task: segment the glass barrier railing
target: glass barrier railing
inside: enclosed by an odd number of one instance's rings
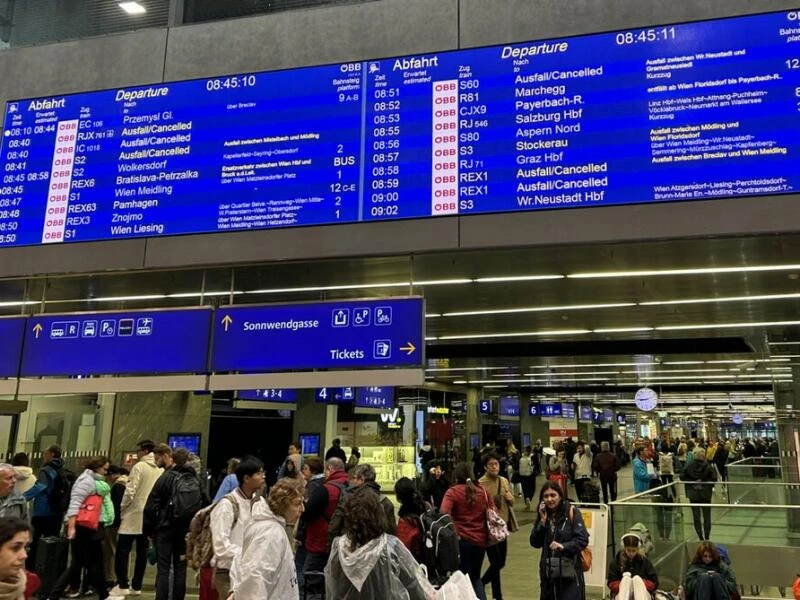
[[[702,537],[725,546],[744,597],[769,586],[778,594],[781,588],[791,588],[800,564],[800,485],[771,482],[757,484],[732,482],[714,484],[674,482],[612,503],[609,556],[613,557],[619,546],[620,536],[629,531],[636,531],[648,541],[648,555],[658,570],[662,590],[675,590],[683,583],[687,568]],[[710,490],[710,503],[705,504],[689,501],[708,496]]]
[[[751,457],[730,463],[727,466],[728,480],[735,482],[750,482],[773,481],[773,480],[782,481],[782,474],[780,458],[776,457]]]

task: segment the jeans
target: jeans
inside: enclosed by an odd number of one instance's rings
[[[694,597],[694,600],[729,600],[731,595],[721,575],[716,573],[714,574],[701,576],[698,580],[698,582]]]
[[[609,501],[609,495],[612,502],[617,500],[617,478],[615,477],[614,479],[608,480],[601,479],[601,483],[603,498],[603,503],[608,505]]]
[[[508,545],[506,540],[488,547],[486,551],[489,561],[489,567],[481,579],[481,582],[484,587],[487,583],[491,583],[492,593],[494,600],[502,600],[503,597],[501,583],[501,571],[506,563]]]
[[[115,568],[117,583],[121,589],[127,589],[131,587],[136,590],[141,590],[147,562],[148,538],[142,534],[137,535],[123,534],[119,534],[118,537],[115,559]],[[129,559],[134,543],[136,548],[136,556],[132,582],[129,582],[128,575]]]
[[[102,526],[96,531],[77,526],[75,538],[71,542],[71,549],[72,557],[68,568],[59,578],[50,594],[50,598],[60,598],[67,586],[72,581],[79,580],[84,568],[88,570],[89,582],[95,589],[99,598],[103,600],[108,597],[103,569],[103,556],[102,541],[105,533]]]
[[[473,586],[475,593],[479,600],[486,600],[484,586],[481,581],[481,571],[484,557],[486,550],[462,539],[459,540],[460,556],[460,570],[468,576]]]
[[[328,561],[329,554],[325,553],[313,553],[307,552],[303,568],[304,588],[309,597],[324,597],[325,591],[325,586],[324,577],[320,576],[314,577],[310,577],[306,574],[313,572],[319,573],[323,572]]]
[[[169,530],[157,533],[156,537],[157,561],[156,589],[155,600],[184,600],[186,593],[186,571],[187,567],[185,555],[186,551],[185,531],[180,529],[176,531]],[[173,578],[171,595],[170,592],[170,572],[171,568]]]
[[[104,564],[104,571],[106,582],[116,582],[115,560],[118,535],[118,527],[107,527],[105,531],[105,536],[103,542]]]
[[[699,505],[692,504],[692,511],[694,528],[700,540],[708,540],[710,536],[711,526],[711,507],[707,505]],[[701,518],[701,510],[702,512],[702,521]]]
[[[304,545],[300,545],[295,552],[295,568],[297,576],[299,595],[302,598],[304,594],[305,583],[304,582],[303,571],[307,554],[307,552]]]
[[[38,545],[39,539],[43,537],[59,536],[62,526],[62,518],[58,516],[50,517],[35,517],[31,518],[31,524],[33,528],[33,534],[28,557],[26,560],[26,568],[30,571],[35,571],[35,566],[36,552]]]

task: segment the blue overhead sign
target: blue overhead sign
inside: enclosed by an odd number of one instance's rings
[[[355,406],[367,408],[394,408],[394,387],[365,387],[357,388],[356,395]]]
[[[215,314],[214,336],[211,366],[213,372],[255,372],[306,369],[341,368],[422,367],[424,359],[424,311],[421,297],[370,300],[257,306],[231,306],[218,309]]]
[[[354,402],[356,393],[356,388],[352,387],[330,388],[326,387],[317,389],[315,394],[315,398],[318,403],[335,404],[351,404]]]
[[[237,391],[237,398],[243,400],[248,400],[265,401],[283,403],[297,403],[297,389],[286,389],[268,388],[266,389],[242,390]]]
[[[484,399],[479,402],[479,414],[488,415],[492,414],[492,401],[489,399]]]
[[[211,319],[211,309],[198,309],[66,314],[29,317],[27,323],[21,370],[21,376],[50,376],[180,373],[206,373]]]
[[[24,336],[26,319],[17,317],[15,318],[4,318],[0,319],[0,338],[3,342],[0,345],[0,377],[16,377],[19,371],[20,355],[22,351],[22,345]]]

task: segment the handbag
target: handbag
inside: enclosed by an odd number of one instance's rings
[[[552,556],[547,558],[546,559],[546,574],[549,579],[574,579],[576,576],[575,566],[573,560],[562,556]]]
[[[103,498],[98,494],[92,494],[87,496],[80,508],[76,520],[76,526],[83,527],[94,531],[98,529],[100,520]]]
[[[592,566],[593,554],[591,549],[588,546],[580,551],[581,566],[583,571],[586,572],[590,571]],[[569,511],[569,519],[572,524],[574,524],[574,515],[573,508],[574,507],[570,506]]]
[[[488,501],[488,495],[485,489],[482,488],[486,499],[486,521],[488,533],[488,537],[489,545],[494,545],[506,540],[509,534],[507,526],[505,522],[496,511],[495,509],[490,508]]]

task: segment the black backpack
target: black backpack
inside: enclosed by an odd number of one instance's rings
[[[420,517],[420,522],[422,530],[422,551],[430,582],[436,586],[442,585],[449,578],[451,574],[459,569],[460,563],[459,539],[450,515],[441,512],[435,507],[424,512]]]
[[[203,506],[203,495],[198,477],[192,473],[179,473],[175,479],[172,490],[172,496],[170,502],[170,516],[173,521],[186,522],[190,522],[193,517]]]
[[[72,471],[64,467],[57,469],[51,466],[54,473],[52,489],[48,497],[52,509],[56,514],[63,515],[67,511],[70,501],[72,488],[78,476]]]

